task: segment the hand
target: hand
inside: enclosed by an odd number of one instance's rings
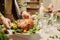
[[[22,15],[23,19],[29,19],[30,18],[30,14],[28,12],[24,11],[23,10]]]
[[[4,27],[5,25],[7,29],[10,29],[11,27],[11,23],[10,19],[3,17],[1,18],[3,25],[4,23]]]
[[[60,12],[60,10],[55,10],[51,13],[56,14],[58,12]]]
[[[58,12],[56,11],[51,12],[54,14],[55,14]]]

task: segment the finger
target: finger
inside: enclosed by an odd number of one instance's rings
[[[7,23],[8,21],[9,26],[11,26],[11,20],[7,18]]]
[[[8,21],[9,26],[11,26],[11,21]]]
[[[7,29],[10,29],[10,27],[8,23],[6,23],[4,24]]]
[[[6,21],[6,25],[7,29],[10,29],[11,28],[10,24],[11,26],[10,21],[8,18]]]

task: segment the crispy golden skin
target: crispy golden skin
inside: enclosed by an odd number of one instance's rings
[[[33,19],[25,19],[21,22],[18,22],[17,24],[18,26],[16,27],[23,29],[23,30],[27,30],[33,28],[34,23]]]
[[[44,9],[44,12],[48,12],[48,13],[53,11],[50,9],[52,8],[48,8]]]

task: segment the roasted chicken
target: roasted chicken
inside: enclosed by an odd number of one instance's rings
[[[18,21],[17,26],[17,27],[22,29],[25,30],[29,30],[29,29],[33,28],[34,24],[34,23],[33,19],[25,19],[22,21]]]
[[[51,13],[52,12],[51,8],[48,8],[44,9],[44,12]]]

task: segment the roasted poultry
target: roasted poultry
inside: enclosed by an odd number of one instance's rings
[[[29,29],[33,28],[34,24],[34,23],[33,19],[25,19],[22,21],[18,21],[17,26],[17,27],[22,29],[25,30],[29,30]]]

